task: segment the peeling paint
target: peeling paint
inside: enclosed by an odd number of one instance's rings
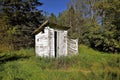
[[[78,40],[76,39],[77,40],[72,39],[68,39],[67,36],[67,31],[65,30],[60,30],[51,28],[48,26],[49,27],[45,27],[44,32],[44,33],[41,32],[35,35],[35,45],[36,55],[39,56],[51,57],[55,57],[55,53],[57,56],[57,57],[64,56],[66,56],[70,54],[77,54],[78,52]],[[56,36],[58,37],[55,37],[55,30],[56,32]],[[55,44],[55,40],[57,40],[56,42],[56,46]],[[55,51],[56,48],[56,53]],[[56,38],[58,39],[55,39]]]

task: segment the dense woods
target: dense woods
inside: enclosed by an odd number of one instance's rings
[[[0,43],[3,45],[0,45],[1,49],[6,50],[6,48],[12,50],[10,49],[14,49],[17,50],[15,49],[25,48],[29,48],[34,46],[34,36],[32,35],[32,31],[35,29],[42,23],[43,19],[42,11],[37,8],[37,7],[42,5],[42,3],[37,0],[0,0],[0,26],[1,24],[0,32],[1,38]],[[7,48],[8,47],[10,48]]]
[[[0,47],[0,51],[9,50],[24,48],[29,48],[34,47],[34,35],[31,34],[33,30],[34,30],[46,19],[48,19],[53,22],[57,23],[61,25],[65,25],[71,27],[69,30],[69,37],[74,38],[78,38],[79,40],[79,44],[83,44],[91,47],[98,50],[105,52],[115,53],[119,53],[120,51],[120,5],[120,1],[118,0],[72,0],[68,3],[68,7],[65,11],[61,12],[60,12],[58,16],[54,15],[54,13],[51,13],[49,17],[47,16],[43,16],[43,14],[42,10],[40,10],[37,8],[43,4],[37,0],[0,0]]]
[[[63,12],[59,13],[59,16],[56,17],[54,14],[50,14],[52,15],[48,18],[51,20],[58,23],[58,24],[70,26],[71,27],[69,31],[69,37],[76,38],[80,39],[79,40],[79,44],[84,44],[93,48],[101,51],[113,53],[118,52],[119,54],[120,50],[120,6],[120,1],[118,0],[71,0],[69,4],[68,5],[68,9]]]

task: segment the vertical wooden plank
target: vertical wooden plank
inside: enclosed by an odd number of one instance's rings
[[[36,45],[35,44],[36,48],[36,55],[41,56],[49,56],[49,47],[48,40],[49,42],[48,38],[49,40],[48,35],[48,28],[45,28],[45,29],[44,33],[41,32],[36,35],[35,36],[36,40],[34,41],[36,41],[35,43]]]
[[[54,50],[54,29],[50,28],[49,31],[49,36],[50,40],[49,38],[50,42],[50,45],[49,43],[50,48],[50,52],[49,50],[50,54],[50,57],[54,57],[55,56],[54,53],[55,55]]]

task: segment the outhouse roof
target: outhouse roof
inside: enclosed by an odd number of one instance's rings
[[[49,26],[51,28],[63,30],[68,30],[70,27],[59,25],[55,23],[51,22],[47,20],[47,21],[44,22],[40,27],[35,30],[34,30],[32,34],[36,34],[43,30],[45,27]]]

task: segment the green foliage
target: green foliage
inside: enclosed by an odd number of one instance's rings
[[[32,32],[42,23],[43,19],[42,11],[37,8],[43,4],[37,0],[17,0],[19,1],[13,0],[0,0],[0,25],[2,25],[0,29],[0,40],[1,38],[0,42],[2,50],[1,48],[0,50],[1,52],[5,51],[11,48],[16,50],[23,48],[30,48],[34,46],[34,35],[32,35]],[[8,46],[9,44],[10,48]]]
[[[90,41],[93,46],[94,44],[94,48],[95,48],[102,51],[111,52],[115,53],[116,52],[120,52],[120,23],[119,25],[120,17],[119,19],[120,15],[119,12],[120,8],[117,6],[120,6],[120,4],[119,0],[110,0],[112,1],[106,0],[102,0],[98,2],[95,6],[99,11],[98,13],[100,17],[101,15],[102,19],[102,23],[101,21],[102,24],[101,27],[102,29],[100,33],[99,31],[99,35],[95,36],[97,35],[92,34],[93,36]],[[94,30],[93,32],[95,33]]]
[[[58,19],[59,23],[63,25],[63,24],[68,26],[71,27],[68,31],[68,33],[69,37],[73,38],[77,38],[79,39],[79,43],[82,44],[90,45],[90,42],[88,38],[88,35],[93,35],[90,33],[94,33],[92,29],[97,28],[98,28],[97,20],[98,20],[97,10],[93,9],[94,5],[99,1],[97,0],[91,0],[93,1],[89,0],[71,0],[69,4],[68,5],[68,9],[65,11],[61,13],[60,14],[58,17]]]
[[[104,52],[108,52],[113,53],[118,52],[119,54],[120,50],[120,17],[120,10],[119,5],[120,7],[120,1],[118,0],[100,0],[71,0],[69,4],[68,5],[68,9],[60,14],[58,17],[58,19],[59,23],[63,25],[64,24],[71,27],[68,32],[69,37],[74,38],[78,38],[80,44],[84,44],[89,46],[93,48]]]
[[[4,19],[0,19],[0,52],[6,51],[13,50],[13,46],[11,42],[12,37],[12,33],[10,32],[13,32],[9,30],[10,24],[9,26],[7,21],[4,21]]]
[[[48,19],[50,19],[48,20],[54,23],[57,23],[57,18],[52,12],[51,14]]]
[[[3,63],[0,59],[0,63],[1,62],[0,67],[0,79],[3,80],[94,80],[119,80],[120,78],[120,69],[119,71],[120,65],[120,55],[118,54],[109,54],[101,52],[96,51],[90,48],[83,45],[80,45],[79,48],[79,54],[74,56],[70,56],[57,58],[48,58],[36,57],[34,51],[34,49],[22,49],[19,51],[13,51],[12,53],[15,54],[10,56],[14,56],[14,59],[6,61],[6,58],[3,59],[5,59]],[[2,55],[1,53],[0,58]]]
[[[37,25],[42,18],[40,17],[42,17],[41,12],[41,11],[36,8],[41,5],[43,4],[37,0],[25,0],[27,1],[21,0],[17,0],[19,1],[13,0],[8,1],[10,0],[1,0],[0,3],[2,11],[1,13],[3,17],[4,16],[5,17],[6,15],[7,19],[8,20],[9,20],[11,25],[15,26],[16,25],[22,25],[22,24],[26,25],[24,24],[28,25],[28,23],[34,23],[32,24]]]

